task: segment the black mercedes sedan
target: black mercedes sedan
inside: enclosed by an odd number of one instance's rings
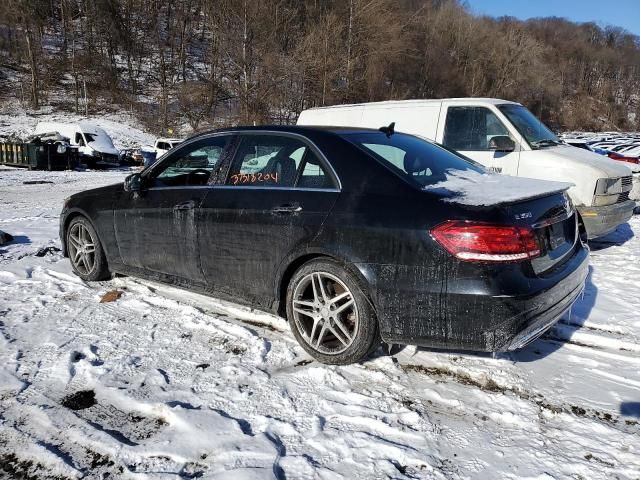
[[[115,273],[148,278],[258,307],[285,317],[301,346],[319,362],[344,365],[362,360],[383,341],[392,344],[413,344],[438,348],[496,352],[518,349],[545,331],[567,311],[583,289],[588,269],[588,252],[582,240],[580,221],[565,191],[570,185],[500,176],[447,149],[414,136],[394,132],[391,127],[378,130],[329,127],[244,127],[207,132],[190,138],[141,173],[129,175],[123,183],[78,193],[65,201],[59,228],[64,250],[76,274],[87,281],[106,279]]]

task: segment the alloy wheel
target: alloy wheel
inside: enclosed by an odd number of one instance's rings
[[[73,224],[69,232],[68,241],[69,257],[75,269],[82,274],[89,275],[95,267],[96,257],[96,250],[95,241],[90,232],[81,222]]]
[[[297,284],[293,293],[291,305],[296,326],[302,337],[307,344],[320,353],[334,355],[344,352],[353,342],[358,331],[358,310],[353,294],[339,278],[327,272],[313,272],[303,277]]]

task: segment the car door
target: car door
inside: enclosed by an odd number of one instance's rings
[[[209,182],[217,172],[230,139],[229,135],[203,138],[193,141],[176,150],[171,156],[144,172],[141,178],[142,188],[140,192],[126,192],[116,207],[114,216],[116,238],[122,261],[125,265],[174,276],[198,283],[205,283],[200,265],[198,246],[198,212],[209,188]]]
[[[337,177],[320,151],[301,136],[281,133],[243,132],[234,156],[230,162],[224,178],[207,193],[201,208],[202,221],[199,239],[202,268],[208,287],[220,293],[243,298],[251,302],[268,306],[273,297],[274,280],[284,259],[294,251],[311,243],[338,197],[339,185]]]
[[[442,144],[478,162],[491,170],[501,173],[517,176],[519,163],[520,147],[499,117],[489,108],[481,106],[447,106]],[[490,148],[490,140],[494,137],[505,137],[511,138],[515,144],[515,150],[510,152],[496,151]]]

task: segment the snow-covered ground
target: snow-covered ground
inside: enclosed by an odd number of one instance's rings
[[[551,333],[519,352],[498,357],[429,351],[410,347],[391,357],[378,352],[370,361],[347,367],[330,367],[313,362],[296,343],[284,319],[132,277],[87,284],[72,274],[68,260],[49,247],[58,247],[58,215],[64,198],[73,192],[123,180],[125,172],[32,172],[0,168],[0,229],[15,235],[16,241],[0,248],[0,478],[140,478],[317,478],[321,479],[430,478],[640,479],[640,294],[640,217],[592,247],[590,274],[585,295]],[[112,303],[99,303],[103,294],[117,288],[123,295]],[[40,180],[54,183],[23,185],[24,180]]]

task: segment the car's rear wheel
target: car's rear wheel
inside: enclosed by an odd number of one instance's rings
[[[337,263],[327,259],[320,259],[306,263],[292,276],[287,293],[287,315],[294,335],[299,343],[309,354],[322,363],[344,365],[363,360],[379,343],[378,326],[375,312],[370,301],[353,275]]]
[[[68,253],[74,273],[84,280],[89,281],[103,280],[109,278],[110,275],[104,251],[94,228],[86,218],[82,217],[75,217],[71,221],[67,229],[67,234],[66,241]]]

